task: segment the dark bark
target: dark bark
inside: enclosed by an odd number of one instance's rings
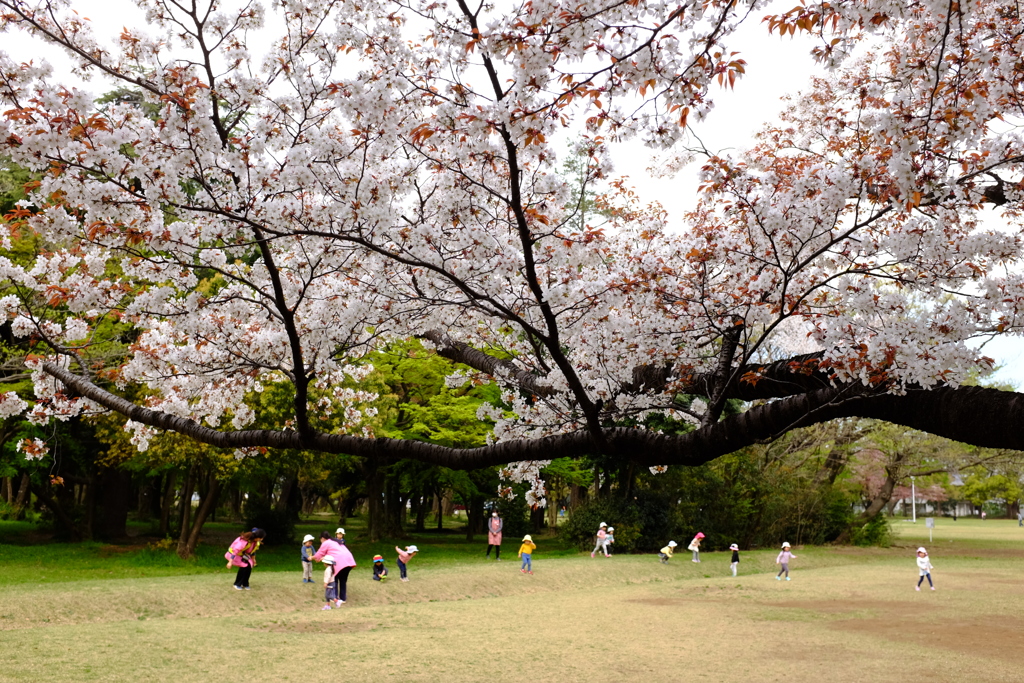
[[[94,537],[108,541],[127,538],[127,520],[132,501],[132,487],[131,474],[123,469],[107,468],[100,471],[96,478],[98,515],[94,519]]]
[[[879,492],[866,508],[862,515],[862,519],[869,520],[876,517],[887,505],[891,516],[892,508],[897,501],[892,501],[892,493],[899,479],[899,473],[901,464],[905,457],[905,453],[899,452],[895,456],[890,464],[885,467],[886,477]]]
[[[50,494],[45,485],[36,486],[30,485],[31,489],[38,499],[52,511],[59,526],[64,533],[58,535],[66,535],[73,542],[81,541],[83,538],[81,531],[68,514],[57,498],[57,497]]]
[[[221,485],[215,474],[211,473],[208,477],[200,503],[187,530],[182,531],[177,548],[177,553],[182,559],[186,559],[194,555],[202,528],[208,518],[216,507],[220,495]]]
[[[425,531],[425,525],[428,508],[427,499],[426,495],[422,493],[418,493],[416,497],[415,509],[415,528],[417,532],[421,532]]]
[[[160,537],[165,537],[169,535],[170,529],[170,517],[173,506],[175,490],[176,470],[171,470],[166,473],[165,478],[164,491],[161,500],[159,531]]]
[[[486,497],[482,495],[471,495],[467,509],[467,528],[466,541],[473,541],[475,534],[482,533],[484,525],[484,505],[486,501]]]
[[[668,435],[624,427],[604,429],[600,439],[587,430],[531,440],[502,442],[482,447],[460,449],[407,440],[369,438],[312,432],[304,437],[289,431],[251,430],[220,432],[186,419],[137,406],[53,364],[45,363],[42,368],[75,392],[142,424],[177,431],[195,440],[221,447],[309,448],[325,452],[357,455],[382,463],[402,457],[457,469],[473,469],[525,460],[538,460],[601,453],[642,465],[699,465],[749,445],[773,439],[790,430],[842,417],[872,417],[982,447],[1024,450],[1024,431],[1016,426],[1024,422],[1024,394],[977,387],[940,387],[929,390],[910,389],[904,395],[880,394],[878,390],[857,386],[828,387],[771,401],[685,434]],[[794,380],[803,376],[794,372]]]
[[[188,532],[188,528],[191,522],[192,506],[192,499],[194,491],[196,471],[196,466],[194,465],[188,468],[185,475],[180,492],[178,523],[179,545],[182,543]]]
[[[366,461],[364,467],[368,505],[367,514],[368,518],[367,525],[367,530],[370,542],[379,542],[384,536],[385,513],[383,501],[384,475],[383,471],[372,462]]]
[[[15,519],[19,520],[23,518],[29,500],[30,486],[30,478],[28,473],[22,473],[18,491],[14,501],[15,515]]]

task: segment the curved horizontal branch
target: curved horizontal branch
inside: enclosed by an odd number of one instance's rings
[[[41,368],[77,394],[142,424],[179,433],[215,447],[232,448],[254,447],[307,449],[389,460],[406,458],[454,469],[472,469],[527,460],[543,460],[602,452],[644,465],[699,465],[753,444],[773,439],[789,430],[841,417],[872,417],[979,446],[1024,450],[1024,394],[977,387],[941,388],[911,391],[904,395],[863,393],[872,390],[857,386],[830,387],[766,403],[689,433],[673,435],[626,427],[607,429],[601,443],[586,430],[536,439],[515,440],[476,448],[461,449],[408,440],[357,437],[314,432],[305,440],[297,432],[266,430],[217,431],[187,419],[135,405],[48,361]]]
[[[510,380],[523,390],[540,397],[548,397],[558,392],[534,374],[518,367],[510,360],[498,358],[487,353],[476,349],[464,343],[453,340],[444,332],[434,329],[423,333],[420,337],[434,343],[437,354],[454,362],[461,363],[496,378]]]

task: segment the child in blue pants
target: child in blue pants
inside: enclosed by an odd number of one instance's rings
[[[532,539],[531,535],[525,535],[519,551],[519,555],[522,559],[522,563],[521,572],[525,574],[527,573],[532,575],[532,552],[537,548]]]

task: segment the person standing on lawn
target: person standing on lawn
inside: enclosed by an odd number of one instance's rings
[[[734,543],[730,545],[730,549],[732,552],[731,562],[730,567],[732,572],[732,576],[737,576],[738,565],[740,561],[739,554],[739,550],[738,545]]]
[[[266,534],[264,530],[255,527],[252,530],[241,534],[232,542],[225,556],[227,560],[227,568],[237,567],[237,571],[234,586],[235,590],[250,590],[249,581],[252,570],[257,564],[254,556]]]
[[[781,565],[780,571],[776,578],[780,581],[784,572],[786,581],[790,581],[789,572],[789,564],[790,560],[798,557],[792,553],[790,543],[784,541],[780,554],[778,555],[776,563]]]
[[[532,539],[531,535],[525,535],[521,546],[519,550],[519,556],[522,560],[521,572],[532,575],[532,553],[536,548],[536,546]]]
[[[312,546],[314,539],[312,535],[306,534],[303,539],[303,543],[300,550],[303,572],[303,583],[313,583],[312,574],[312,558],[315,552]]]
[[[927,551],[924,547],[919,547],[917,551],[917,565],[919,569],[919,580],[916,587],[916,591],[920,591],[920,585],[927,576],[931,590],[935,590],[930,571],[934,568],[930,561]]]
[[[498,511],[493,511],[487,522],[488,542],[486,557],[489,559],[492,546],[495,550],[496,561],[500,561],[500,549],[502,538],[503,521],[499,516]]]
[[[692,562],[696,563],[700,563],[699,554],[701,541],[705,536],[702,532],[698,532],[692,540],[688,547],[688,548],[693,554]]]
[[[605,540],[607,536],[607,532],[606,529],[608,525],[604,522],[601,522],[596,537],[596,544],[594,549],[591,553],[591,557],[594,558],[596,553],[600,550],[607,554],[607,550],[605,546]]]
[[[356,566],[356,562],[347,547],[332,539],[329,532],[325,531],[321,533],[321,544],[317,552],[313,557],[313,561],[324,561],[326,557],[331,559],[333,563],[330,568],[335,590],[334,606],[339,607],[347,601],[347,580],[352,568]],[[325,570],[325,584],[328,578],[327,570]],[[330,600],[328,599],[328,607],[330,607]]]

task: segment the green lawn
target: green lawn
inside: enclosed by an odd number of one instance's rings
[[[231,590],[232,573],[223,568],[221,545],[210,541],[197,561],[184,564],[159,551],[97,545],[34,544],[8,527],[0,527],[0,538],[16,540],[0,546],[0,680],[64,681],[211,680],[299,681],[315,678],[439,680],[736,681],[1020,681],[1024,601],[1024,530],[1005,520],[940,520],[930,545],[923,518],[915,525],[897,520],[898,544],[888,549],[797,547],[790,583],[774,580],[775,549],[743,553],[739,578],[728,575],[728,553],[704,553],[700,565],[681,553],[666,566],[650,555],[592,559],[541,536],[532,576],[521,575],[514,557],[518,544],[505,541],[506,562],[484,561],[481,539],[470,545],[457,533],[415,535],[422,552],[410,565],[411,582],[372,582],[369,557],[381,551],[393,569],[394,547],[361,543],[354,525],[352,546],[360,563],[349,582],[350,601],[342,609],[321,612],[320,586],[302,585],[294,548],[265,548],[248,593]],[[914,549],[923,542],[930,548],[938,591],[915,592]],[[231,525],[210,534],[235,532]],[[326,664],[331,674],[315,673]]]

